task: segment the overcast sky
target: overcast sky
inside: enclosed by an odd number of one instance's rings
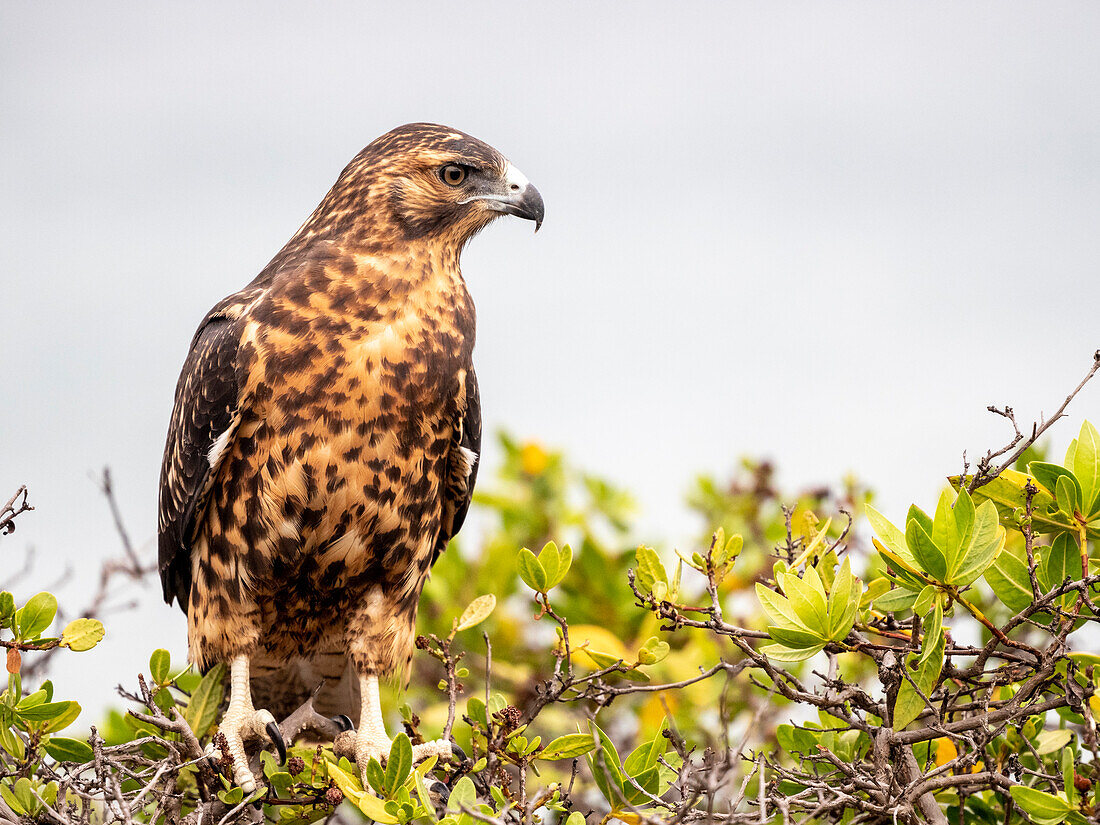
[[[8,3],[0,5],[0,343],[0,494],[27,482],[37,508],[1,546],[5,566],[33,544],[43,582],[68,563],[87,576],[119,543],[90,476],[110,464],[130,531],[153,554],[157,477],[175,382],[194,328],[210,305],[249,281],[299,226],[353,155],[374,137],[403,122],[426,119],[456,126],[497,146],[541,189],[548,215],[537,237],[527,222],[501,221],[470,246],[462,264],[479,312],[477,364],[487,425],[566,448],[578,463],[629,485],[642,502],[648,535],[680,541],[698,528],[679,503],[696,471],[727,471],[744,454],[775,458],[787,486],[832,481],[852,470],[879,490],[887,512],[898,517],[912,500],[933,505],[942,477],[1009,434],[985,405],[1011,403],[1025,419],[1050,409],[1080,379],[1100,341],[1100,6],[1095,3],[498,3]],[[74,668],[61,672],[62,692],[97,706],[111,696],[104,671],[130,680],[156,645],[185,651],[183,617],[150,589],[143,611],[112,620],[105,649],[84,659],[95,687],[75,688]],[[1083,393],[1053,440],[1061,450],[1085,416],[1100,420],[1100,381]],[[67,589],[68,604],[84,603],[86,581]]]

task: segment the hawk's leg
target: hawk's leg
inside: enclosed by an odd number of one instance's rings
[[[365,774],[367,765],[372,757],[382,761],[389,753],[391,741],[386,732],[380,702],[378,677],[373,674],[361,674],[360,685],[362,702],[360,724],[356,734],[356,761],[363,776],[364,786],[367,787]],[[442,740],[437,740],[413,746],[413,762],[423,761],[433,755],[445,759],[450,758],[452,751],[451,742]]]
[[[231,688],[229,706],[219,726],[219,733],[224,736],[228,753],[232,759],[234,781],[247,793],[252,793],[257,788],[257,780],[250,769],[244,743],[246,738],[267,737],[275,744],[281,759],[285,760],[285,745],[277,723],[268,710],[255,710],[252,699],[249,672],[249,657],[241,654],[232,660],[230,679]]]

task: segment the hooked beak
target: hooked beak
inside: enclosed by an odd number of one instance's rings
[[[535,221],[535,232],[541,227],[545,211],[543,200],[539,192],[518,169],[509,164],[501,190],[474,196],[461,202],[465,203],[476,200],[484,203],[486,209]]]
[[[535,186],[529,183],[524,188],[514,195],[500,200],[487,202],[489,208],[511,215],[535,221],[535,232],[541,227],[544,215],[544,204],[541,195]]]

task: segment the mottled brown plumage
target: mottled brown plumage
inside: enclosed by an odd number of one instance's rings
[[[247,655],[257,675],[256,694],[285,712],[324,677],[339,678],[349,664],[357,675],[402,673],[411,657],[418,600],[431,565],[463,523],[476,475],[482,425],[473,359],[475,311],[459,269],[459,254],[468,239],[502,213],[542,220],[542,198],[502,155],[482,142],[448,127],[412,123],[376,139],[350,163],[310,218],[251,284],[217,304],[200,324],[179,380],[162,469],[159,528],[160,562],[166,600],[177,599],[188,616],[189,657],[201,667]],[[355,693],[328,691],[329,711],[345,712]]]

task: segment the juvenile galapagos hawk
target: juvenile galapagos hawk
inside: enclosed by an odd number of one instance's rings
[[[243,741],[266,734],[283,750],[272,708],[284,712],[327,679],[317,705],[333,713],[360,711],[355,746],[359,768],[390,750],[379,699],[379,676],[408,673],[419,597],[432,564],[461,526],[470,503],[479,460],[482,421],[472,357],[476,314],[458,265],[464,244],[500,215],[514,215],[541,224],[545,210],[539,192],[505,157],[485,143],[448,126],[417,122],[396,128],[373,141],[351,161],[312,215],[250,284],[216,304],[200,323],[178,381],[159,485],[159,564],[165,600],[177,599],[188,618],[189,659],[202,669],[226,661],[231,673],[231,698],[220,727],[234,764],[234,780],[248,792],[255,788]],[[450,742],[436,741],[415,747],[413,757],[450,756]]]

